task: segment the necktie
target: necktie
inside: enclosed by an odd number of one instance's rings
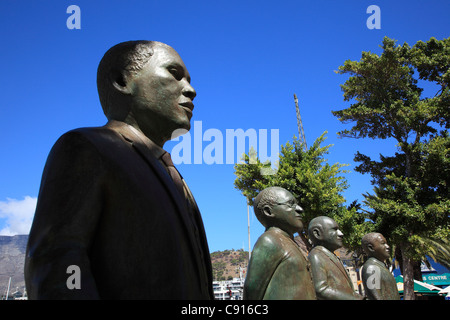
[[[178,190],[184,198],[184,190],[181,176],[176,168],[175,168],[170,155],[167,151],[161,157],[161,159],[168,169],[169,173],[169,174],[174,182]]]
[[[196,247],[199,252],[199,256],[202,261],[204,260],[204,256],[202,248],[200,241],[200,237],[197,225],[197,223],[193,214],[193,210],[189,200],[185,197],[184,189],[181,176],[177,169],[175,168],[170,155],[167,151],[161,156],[161,160],[165,165],[168,169],[169,173],[177,188],[183,197],[186,198],[186,204],[188,208],[188,218],[191,223],[193,232],[195,236]],[[205,275],[208,274],[203,263],[200,267]],[[208,287],[208,283],[207,280],[208,276],[205,276],[205,280],[206,284],[202,288]],[[209,295],[209,292],[206,293]]]

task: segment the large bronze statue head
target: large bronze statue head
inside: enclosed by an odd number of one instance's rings
[[[97,75],[97,83],[100,100],[103,110],[109,120],[116,120],[125,122],[139,130],[154,142],[161,146],[167,141],[171,139],[175,130],[180,129],[189,130],[191,117],[194,106],[192,102],[196,95],[194,88],[190,84],[190,76],[185,65],[176,51],[168,45],[159,42],[149,41],[129,41],[118,44],[107,51],[99,65]]]
[[[308,232],[309,238],[315,246],[320,245],[326,248],[331,251],[334,251],[343,246],[342,238],[343,240],[343,234],[339,228],[336,222],[331,218],[324,216],[320,216],[311,220],[308,227]]]
[[[301,218],[301,214],[303,210],[297,203],[293,195],[285,189],[280,187],[269,187],[260,192],[256,198],[255,197],[254,208],[255,214],[258,219],[267,229],[271,227],[276,227],[292,235],[296,232],[302,231],[303,225]]]

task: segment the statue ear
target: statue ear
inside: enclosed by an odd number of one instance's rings
[[[127,77],[122,71],[114,70],[110,72],[110,80],[115,89],[122,93],[127,95],[131,94],[131,87],[129,86],[129,82]]]
[[[368,245],[367,243],[367,247],[368,251],[373,252],[374,252],[374,249],[373,244],[369,243]]]
[[[314,229],[313,227],[312,233],[313,237],[320,240],[322,238],[322,234],[320,229],[319,227],[315,227]]]
[[[263,212],[266,217],[274,217],[274,214],[272,213],[272,209],[269,205],[265,205],[263,208]]]

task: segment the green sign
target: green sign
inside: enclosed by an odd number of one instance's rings
[[[450,285],[450,273],[437,274],[433,273],[431,274],[423,274],[422,277],[423,278],[423,282],[434,285],[446,286]]]

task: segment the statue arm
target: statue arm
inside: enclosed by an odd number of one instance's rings
[[[326,270],[323,265],[320,258],[317,254],[310,254],[309,259],[311,265],[311,269],[313,281],[317,297],[320,299],[327,300],[334,299],[334,295],[333,290],[329,287],[327,278],[328,278]]]
[[[34,219],[29,238],[25,266],[25,276],[28,294],[31,299],[93,299],[98,298],[95,282],[91,273],[89,253],[90,246],[101,210],[101,195],[100,176],[103,168],[98,154],[94,146],[78,133],[69,132],[61,137],[55,144],[50,153],[44,170]],[[73,271],[68,271],[68,267],[73,265],[79,268],[80,289],[75,288],[71,290],[67,287],[67,282]]]
[[[274,242],[272,238],[264,234],[257,241],[253,250],[247,272],[247,274],[244,286],[244,300],[263,300],[266,290],[275,271],[281,260],[282,253],[278,246]]]
[[[384,300],[381,294],[380,281],[380,267],[373,265],[364,265],[361,272],[364,289],[368,299],[373,300]]]
[[[328,276],[326,268],[327,265],[323,262],[319,254],[310,254],[309,259],[311,265],[312,275],[314,285],[318,299],[325,300],[362,300],[364,297],[356,293],[351,294],[346,292],[339,291],[330,286],[328,282]]]

